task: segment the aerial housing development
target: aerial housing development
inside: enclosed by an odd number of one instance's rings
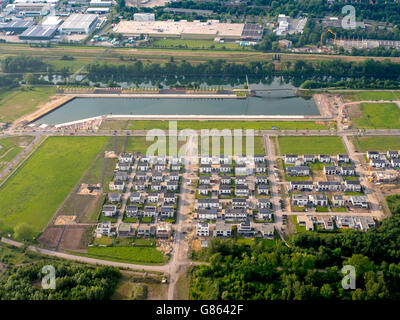
[[[352,311],[372,308],[354,308],[353,300],[399,300],[400,201],[400,7],[397,0],[378,1],[232,0],[73,0],[0,0],[0,300],[87,300],[129,300],[135,312],[193,318],[200,314],[233,316],[234,309],[247,319],[253,311],[270,313],[274,305],[249,304],[249,300],[311,300],[313,307],[344,300]],[[141,300],[161,300],[153,305],[141,304]],[[189,300],[207,300],[201,307]],[[291,309],[302,312],[300,303]],[[114,310],[101,306],[97,311]]]

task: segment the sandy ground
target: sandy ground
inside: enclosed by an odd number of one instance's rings
[[[31,122],[49,112],[57,108],[61,105],[73,99],[73,97],[69,96],[61,95],[63,96],[57,95],[51,97],[49,101],[42,105],[38,107],[36,111],[30,114],[24,116],[16,120],[14,123],[15,124],[23,122]]]
[[[76,216],[69,216],[61,215],[57,217],[55,222],[54,224],[55,226],[60,225],[66,225],[70,224],[74,222],[76,218]]]

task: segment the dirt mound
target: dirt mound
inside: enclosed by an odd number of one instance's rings
[[[68,216],[62,215],[57,217],[55,222],[54,224],[55,226],[62,225],[67,225],[75,222],[76,216]]]

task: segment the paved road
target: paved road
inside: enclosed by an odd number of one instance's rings
[[[136,270],[153,271],[167,273],[169,272],[170,266],[172,259],[167,264],[158,266],[154,265],[146,265],[123,263],[110,261],[98,259],[91,258],[69,254],[54,251],[40,248],[33,246],[29,246],[27,250],[41,254],[60,258],[70,260],[82,262],[90,264],[98,265],[113,266],[121,268],[126,268]],[[22,247],[24,244],[20,242],[15,241],[2,237],[1,242],[18,247]]]
[[[43,136],[37,135],[36,135],[31,143],[10,162],[7,164],[5,168],[1,171],[0,172],[0,180],[1,180],[6,176],[11,173],[15,172],[18,168],[20,166],[24,163],[22,162],[18,165],[19,162],[35,148],[39,147],[39,143],[42,137]],[[6,181],[3,181],[0,185],[1,188],[1,185]]]
[[[186,271],[187,268],[191,263],[188,257],[189,251],[188,242],[185,235],[187,228],[186,224],[188,207],[192,202],[187,200],[190,198],[190,194],[187,190],[187,185],[188,181],[187,177],[191,175],[190,164],[184,165],[184,170],[183,172],[177,214],[177,220],[175,225],[174,248],[173,256],[170,262],[170,267],[169,272],[170,278],[170,282],[168,290],[168,300],[172,300],[176,298],[175,294],[177,281],[182,273]],[[190,159],[192,152],[192,148],[194,148],[194,139],[191,135],[188,139],[185,159]]]
[[[274,147],[270,139],[270,136],[265,136],[264,138],[266,153],[267,151],[268,173],[268,179],[270,184],[270,188],[271,202],[273,207],[275,227],[279,234],[282,240],[286,242],[282,230],[283,225],[282,218],[283,213],[281,209],[280,202],[281,197],[280,193],[280,184],[276,180],[276,178],[274,174],[276,162],[275,152]]]

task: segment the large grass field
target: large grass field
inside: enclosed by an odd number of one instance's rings
[[[18,137],[14,137],[0,138],[0,170],[9,162],[13,160],[28,144],[32,142],[33,138],[32,136],[22,136]]]
[[[39,105],[44,103],[53,95],[55,91],[55,87],[21,87],[8,90],[0,91],[0,122],[12,122],[22,116],[29,113],[34,112]]]
[[[363,101],[382,100],[388,100],[386,101],[395,100],[399,100],[400,98],[400,91],[360,91],[358,92],[357,92],[345,94],[348,98],[354,101]]]
[[[347,153],[340,137],[335,136],[294,136],[296,137],[290,136],[281,137],[278,138],[280,149],[281,155],[290,154],[326,154],[335,155],[339,153]]]
[[[236,43],[218,43],[211,40],[197,40],[175,39],[156,39],[151,43],[156,47],[178,48],[199,49],[214,49],[212,48],[220,49],[224,49],[249,50],[253,49],[250,47],[243,47]]]
[[[365,129],[396,129],[400,128],[400,109],[397,104],[391,103],[362,103],[361,106],[362,116],[359,118],[353,118],[352,120],[355,127]]]
[[[12,231],[14,227],[22,223],[28,224],[36,235],[44,228],[57,209],[79,180],[84,172],[109,138],[105,137],[50,137],[14,175],[10,177],[0,190],[0,230],[7,231]]]
[[[120,59],[128,59],[133,58],[145,62],[154,62],[161,63],[168,62],[173,55],[174,61],[178,63],[184,60],[191,63],[197,63],[204,62],[217,57],[235,63],[243,63],[251,61],[259,61],[270,60],[273,53],[266,53],[258,51],[244,50],[240,48],[237,50],[207,49],[197,50],[198,49],[164,48],[155,49],[147,48],[111,48],[103,55],[98,60],[98,62],[113,63],[127,63]],[[74,69],[79,63],[86,64],[100,55],[106,48],[93,46],[77,46],[59,45],[48,48],[33,48],[25,44],[15,44],[5,43],[0,45],[2,56],[11,55],[28,55],[41,57],[46,61],[58,69],[68,65]],[[348,61],[361,61],[372,57],[352,56],[337,56],[316,54],[280,53],[281,61],[314,60],[327,60],[338,59]],[[373,59],[380,60],[389,59],[392,61],[400,62],[400,57],[373,57]],[[64,55],[72,56],[76,60],[59,60]]]
[[[87,256],[100,259],[123,262],[130,263],[155,264],[162,264],[166,262],[167,258],[163,256],[162,252],[153,247],[121,247],[118,246],[114,247],[88,247]]]
[[[378,151],[383,152],[390,150],[400,150],[400,136],[381,136],[367,137],[363,137],[353,137],[353,142],[356,149],[360,152],[364,152],[374,150]]]
[[[219,121],[205,120],[201,121],[191,120],[185,120],[183,121],[177,121],[177,126],[178,130],[187,129],[199,130],[204,129],[216,129],[220,130],[225,129],[239,129],[270,130],[275,127],[280,130],[324,130],[328,127],[323,123],[318,123],[314,121],[225,121],[223,120]],[[149,120],[133,120],[131,121],[120,121],[120,129],[135,130],[150,130],[155,128],[163,130],[169,130],[169,121]],[[118,124],[113,125],[109,123],[114,121],[105,121],[101,128],[118,128]]]

